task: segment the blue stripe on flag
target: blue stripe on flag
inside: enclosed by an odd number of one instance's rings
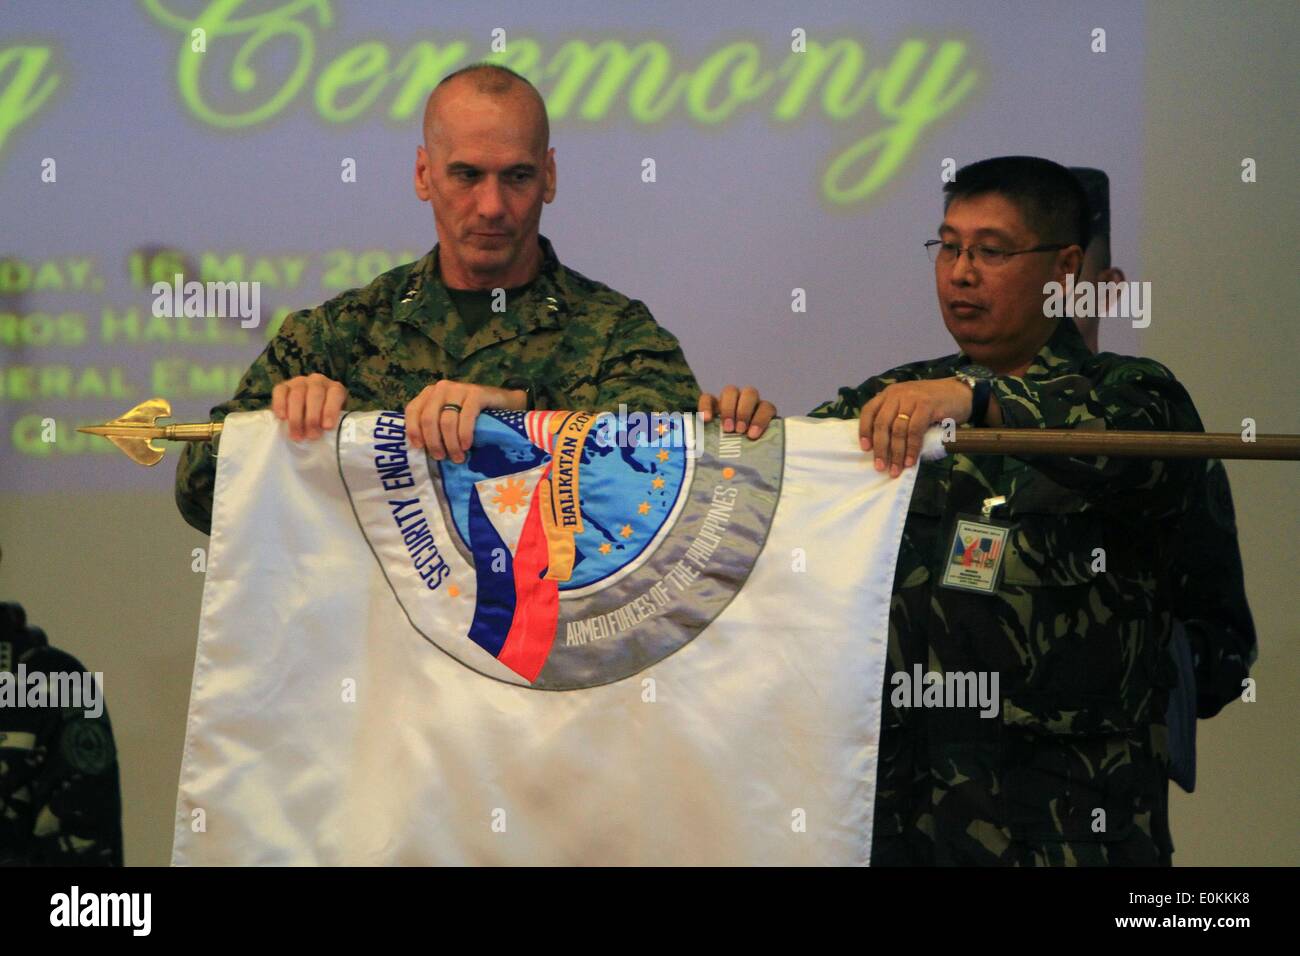
[[[468,521],[477,582],[477,608],[468,636],[495,657],[499,655],[511,628],[515,612],[516,600],[512,555],[492,523],[487,517],[476,487],[471,490]],[[504,568],[498,571],[492,568],[500,555],[504,555]]]

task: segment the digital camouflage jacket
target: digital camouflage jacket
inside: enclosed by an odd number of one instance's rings
[[[442,282],[438,267],[438,246],[423,258],[380,275],[366,288],[349,290],[318,307],[292,314],[241,380],[234,398],[212,410],[212,420],[221,421],[229,413],[269,407],[273,385],[296,376],[318,372],[347,386],[346,410],[400,410],[424,388],[442,378],[495,387],[528,388],[533,408],[616,412],[620,403],[646,411],[695,411],[700,389],[675,337],[656,323],[646,306],[561,265],[547,239],[540,237],[544,258],[539,276],[501,316],[469,335]],[[206,533],[210,528],[217,442],[188,444],[178,464],[175,499],[187,522]]]

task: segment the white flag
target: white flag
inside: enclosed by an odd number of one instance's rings
[[[481,416],[467,463],[436,462],[406,448],[400,413],[353,413],[321,441],[294,443],[269,411],[229,416],[221,439],[211,540],[179,793],[174,864],[866,864],[869,858],[887,628],[895,560],[916,470],[890,481],[857,447],[856,421],[779,420],[756,442],[697,425],[691,415],[654,418],[573,413],[497,413]]]

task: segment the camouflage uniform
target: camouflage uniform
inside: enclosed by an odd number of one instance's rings
[[[941,461],[921,463],[901,545],[892,598],[872,863],[1029,865],[1169,863],[1172,850],[1167,821],[1166,701],[1175,676],[1166,650],[1171,624],[1160,555],[1164,525],[1187,508],[1199,461],[951,455]],[[1188,394],[1164,367],[1150,360],[1089,352],[1072,322],[1063,320],[1022,377],[997,377],[993,387],[1006,428],[1092,428],[1199,431],[1202,426]],[[958,512],[979,515],[983,499],[1002,494],[1009,502],[992,515],[1012,523],[998,593],[985,595],[939,587]],[[890,675],[923,671],[998,672],[1000,704],[997,717],[981,718],[978,708],[894,707]],[[897,367],[815,409],[814,416],[854,418],[870,398],[894,381],[948,378],[970,359],[959,355]],[[1092,572],[1097,548],[1104,548],[1105,572]]]
[[[122,866],[121,810],[118,769],[107,709],[98,717],[86,717],[83,709],[69,708],[0,706],[0,866],[39,865]],[[0,604],[0,670],[17,674],[21,664],[26,674],[85,673],[76,658],[50,647],[41,629],[27,626],[24,611],[18,604]],[[25,683],[17,692],[26,694]]]
[[[1171,778],[1190,794],[1195,789],[1197,719],[1210,718],[1243,693],[1243,684],[1257,655],[1256,635],[1245,591],[1242,562],[1236,534],[1234,509],[1226,470],[1220,461],[1208,459],[1198,474],[1188,513],[1169,536],[1168,562],[1171,566],[1169,599],[1174,622],[1170,649],[1178,674],[1177,686],[1171,691],[1168,716]]]
[[[1201,719],[1213,717],[1228,703],[1242,695],[1242,684],[1257,656],[1256,635],[1245,592],[1242,562],[1236,534],[1234,509],[1226,470],[1219,460],[1207,460],[1199,476],[1187,518],[1175,530],[1171,555],[1177,566],[1173,576],[1173,616],[1183,625],[1191,651],[1196,692],[1196,715]]]
[[[212,420],[221,421],[228,413],[267,408],[274,384],[296,376],[318,372],[347,386],[347,410],[400,409],[440,378],[488,386],[529,389],[530,408],[616,411],[620,403],[649,411],[696,410],[700,389],[675,337],[656,323],[646,306],[560,265],[548,240],[540,238],[544,259],[538,277],[502,316],[469,336],[452,303],[438,270],[438,246],[422,259],[384,273],[363,289],[347,291],[318,307],[293,314],[241,380],[234,399],[212,409]],[[176,497],[181,513],[193,527],[209,532],[215,469],[214,443],[190,443],[178,463]]]

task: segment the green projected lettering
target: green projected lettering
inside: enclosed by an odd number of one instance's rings
[[[0,125],[0,152],[2,152],[11,132],[38,113],[49,99],[61,81],[61,74],[55,73],[43,76],[53,54],[49,47],[19,45],[0,50]]]
[[[747,108],[764,110],[776,123],[794,123],[811,110],[834,124],[865,124],[868,130],[828,159],[821,179],[822,196],[838,206],[867,200],[897,173],[924,131],[967,99],[977,84],[978,72],[968,65],[968,44],[958,40],[904,39],[888,56],[873,64],[861,42],[840,36],[824,43],[809,38],[805,52],[787,52],[779,63],[767,65],[760,45],[747,39],[723,43],[684,70],[664,43],[648,39],[630,45],[614,39],[561,41],[550,53],[537,39],[513,38],[505,52],[484,57],[517,70],[539,86],[554,121],[601,122],[619,114],[639,124],[656,124],[678,114],[704,126],[725,123]],[[309,88],[316,115],[329,124],[353,122],[380,108],[392,122],[416,122],[426,96],[444,74],[473,60],[469,43],[417,41],[397,54],[383,41],[367,40],[323,59],[318,53],[318,34],[334,27],[330,0],[291,0],[276,8],[238,16],[247,0],[214,0],[194,14],[177,14],[162,0],[140,0],[154,21],[182,35],[175,69],[179,95],[188,110],[204,124],[229,130],[258,126],[278,116]],[[51,69],[52,50],[49,46],[17,45],[0,50],[0,153],[12,132],[46,107],[63,77]],[[277,77],[254,67],[261,53],[287,50],[290,67]],[[222,41],[235,44],[226,75],[215,75]],[[193,52],[190,33],[200,27],[207,33],[208,51]]]
[[[842,36],[825,43],[810,39],[805,52],[787,52],[779,64],[765,63],[763,50],[752,40],[727,41],[684,70],[663,42],[569,39],[548,52],[538,39],[512,37],[506,52],[483,58],[512,67],[539,86],[554,121],[600,122],[619,114],[641,124],[657,123],[677,114],[703,125],[722,124],[746,109],[762,109],[779,123],[793,123],[811,109],[834,124],[866,123],[867,131],[829,159],[822,176],[822,195],[838,205],[860,202],[872,196],[897,173],[924,131],[969,98],[979,75],[969,64],[965,41],[907,38],[887,57],[873,64],[862,44]],[[396,53],[384,41],[368,40],[334,54],[318,66],[317,34],[334,26],[330,0],[292,0],[272,9],[237,17],[246,0],[214,0],[192,16],[174,13],[163,0],[141,0],[144,9],[160,24],[181,33],[176,76],[181,99],[196,118],[219,129],[239,129],[265,123],[285,110],[311,84],[311,101],[320,119],[334,124],[357,121],[386,103],[385,116],[393,122],[416,122],[426,96],[444,74],[473,60],[469,43],[459,40],[439,44],[421,40]],[[253,65],[262,49],[273,42],[276,50],[290,50],[288,75],[272,76],[258,72]],[[213,53],[225,41],[237,43],[226,77],[217,76]],[[206,30],[208,52],[192,52],[191,30]]]

